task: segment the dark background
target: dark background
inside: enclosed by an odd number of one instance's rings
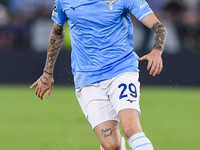
[[[41,1],[37,0],[0,0],[0,84],[17,84],[30,84],[33,82],[42,74],[45,63],[48,40],[53,22],[50,20],[54,1],[50,0],[45,0]],[[162,73],[155,77],[150,76],[146,70],[147,62],[140,62],[140,81],[142,84],[165,85],[186,85],[193,86],[200,85],[200,14],[200,2],[197,0],[180,2],[175,0],[149,0],[149,5],[154,11],[156,15],[168,29],[169,35],[168,41],[163,57],[164,67]],[[69,85],[73,84],[73,79],[71,71],[70,56],[71,50],[67,26],[66,37],[63,46],[56,63],[54,75],[55,80],[55,84],[64,84]],[[134,38],[135,49],[138,55],[141,56],[150,52],[153,44],[153,36],[151,31],[145,27],[132,16],[131,15],[134,26]]]

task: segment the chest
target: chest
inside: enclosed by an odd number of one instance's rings
[[[123,13],[124,12],[122,0],[68,0],[65,2],[63,2],[63,9],[68,19],[68,23],[73,25],[74,24],[78,25],[79,24],[97,24],[102,25],[106,24],[108,25],[118,21]]]

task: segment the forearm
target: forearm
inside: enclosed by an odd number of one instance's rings
[[[49,42],[47,55],[46,62],[44,69],[44,72],[50,75],[53,75],[53,72],[56,60],[58,55],[61,48],[65,33],[65,27],[57,26],[59,25],[54,24],[53,28],[51,32]]]
[[[153,49],[159,50],[159,51],[163,52],[165,47],[166,42],[168,33],[167,32],[166,28],[161,24],[163,23],[157,22],[154,24],[153,25],[151,29],[154,33],[155,37],[155,43],[153,47]]]

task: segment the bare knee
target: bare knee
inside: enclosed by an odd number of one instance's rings
[[[141,132],[140,128],[137,129],[137,127],[124,127],[123,130],[124,134],[126,138],[127,139],[128,139],[133,135],[136,133]]]
[[[106,143],[100,145],[102,146],[104,150],[121,150],[121,142],[114,142],[110,143]]]
[[[122,129],[125,135],[126,139],[128,139],[133,135],[136,133],[141,132],[142,132],[142,128],[140,124],[139,115],[137,111],[133,109],[126,109],[119,112],[119,114],[120,121],[122,128]]]

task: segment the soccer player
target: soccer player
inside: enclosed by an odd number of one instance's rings
[[[77,98],[82,109],[92,128],[100,141],[101,149],[108,150],[125,150],[125,146],[121,147],[122,140],[119,128],[120,121],[126,139],[133,150],[153,150],[152,144],[143,132],[140,122],[140,109],[139,104],[140,90],[138,61],[147,60],[148,64],[147,68],[151,76],[155,76],[160,73],[163,67],[161,55],[165,46],[167,35],[166,29],[154,14],[145,0],[56,0],[52,16],[54,23],[49,42],[47,56],[43,74],[30,88],[36,87],[35,94],[42,99],[46,90],[48,99],[54,84],[53,73],[54,67],[58,54],[60,50],[65,33],[65,24],[68,23],[70,28],[70,35],[72,46],[71,63]],[[129,13],[131,13],[141,22],[155,33],[155,45],[150,53],[140,58],[137,55],[134,51],[132,36],[133,36],[133,27],[130,18]]]

